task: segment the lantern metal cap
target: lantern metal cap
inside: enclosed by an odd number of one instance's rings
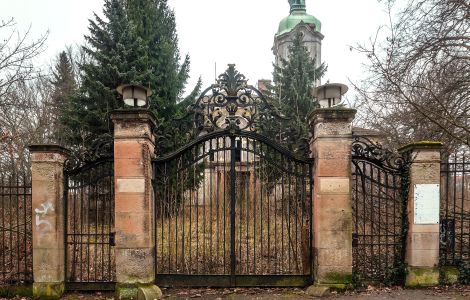
[[[331,98],[339,98],[345,94],[348,90],[349,89],[347,85],[339,83],[328,83],[321,86],[315,88],[313,92],[315,98],[319,99],[319,100]]]
[[[148,97],[152,95],[153,93],[151,89],[143,86],[142,85],[130,84],[123,84],[121,85],[120,85],[116,88],[117,92],[121,95],[123,95],[123,90],[127,88],[132,87],[142,89],[146,91],[146,96]]]

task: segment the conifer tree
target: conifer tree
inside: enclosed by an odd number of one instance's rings
[[[52,95],[50,99],[46,104],[49,112],[51,129],[50,135],[52,140],[61,143],[65,133],[64,128],[62,124],[62,120],[70,98],[76,92],[77,86],[73,69],[71,59],[65,51],[62,51],[59,55],[56,63],[52,71],[52,78],[50,82],[52,85]]]
[[[74,133],[69,141],[71,145],[80,145],[84,147],[89,147],[98,139],[111,136],[112,128],[109,118],[110,112],[119,107],[119,96],[115,88],[121,84],[139,84],[151,88],[154,93],[150,100],[151,108],[156,114],[161,130],[168,130],[172,119],[179,109],[178,100],[182,93],[188,76],[189,68],[189,56],[180,63],[180,59],[174,14],[167,4],[167,0],[105,0],[104,9],[104,19],[94,14],[94,20],[90,20],[89,34],[86,38],[87,44],[84,48],[91,61],[82,66],[83,77],[80,91],[72,99],[65,122],[70,130]]]
[[[327,68],[324,62],[317,68],[315,58],[312,59],[308,49],[303,44],[303,38],[300,33],[295,36],[290,46],[287,59],[281,59],[280,64],[274,66],[273,79],[274,83],[269,92],[269,96],[270,100],[278,104],[279,111],[289,120],[282,122],[272,119],[267,120],[263,126],[263,131],[293,151],[301,155],[305,154],[308,149],[308,139],[309,135],[308,124],[308,117],[310,113],[317,105],[312,92],[316,84],[326,72]]]

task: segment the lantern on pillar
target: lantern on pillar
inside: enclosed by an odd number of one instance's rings
[[[342,96],[348,91],[348,87],[344,84],[336,83],[329,83],[315,88],[313,92],[315,98],[317,98],[319,102],[321,108],[327,108],[335,106],[340,104],[342,100]]]
[[[149,104],[148,97],[152,95],[152,91],[148,88],[139,85],[125,84],[117,87],[117,92],[121,95],[125,106],[135,108],[148,108]]]

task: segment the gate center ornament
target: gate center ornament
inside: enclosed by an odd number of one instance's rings
[[[248,84],[245,76],[235,69],[235,64],[229,64],[227,69],[223,74],[219,75],[216,83],[204,90],[196,102],[188,107],[186,117],[191,114],[194,116],[194,124],[198,134],[205,132],[210,132],[218,129],[234,131],[241,130],[256,131],[256,125],[260,119],[269,115],[282,119],[287,119],[280,115],[274,105],[270,104],[259,90]]]

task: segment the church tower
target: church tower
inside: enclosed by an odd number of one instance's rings
[[[305,0],[289,0],[290,8],[290,14],[280,22],[278,30],[274,38],[273,52],[275,56],[275,64],[279,66],[281,58],[287,59],[288,53],[288,49],[297,33],[301,33],[303,37],[304,43],[311,55],[311,57],[316,59],[316,67],[320,66],[321,62],[321,43],[324,37],[321,33],[321,23],[318,19],[311,15],[307,14],[306,9]]]

